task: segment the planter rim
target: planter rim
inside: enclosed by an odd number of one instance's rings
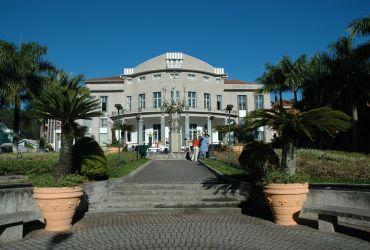
[[[77,192],[81,191],[84,189],[80,186],[76,186],[74,187],[34,187],[33,191],[36,193],[60,193]]]

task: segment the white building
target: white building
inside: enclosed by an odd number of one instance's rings
[[[238,123],[242,122],[247,112],[260,108],[270,108],[270,99],[269,94],[257,94],[256,89],[261,88],[259,84],[227,79],[227,75],[222,68],[216,68],[205,62],[191,56],[181,53],[174,53],[170,52],[153,58],[133,68],[125,68],[122,74],[117,76],[87,80],[86,83],[92,95],[99,99],[101,103],[102,116],[82,123],[88,127],[88,135],[92,135],[102,146],[112,143],[112,133],[111,126],[114,120],[133,125],[136,131],[126,134],[126,140],[129,147],[135,145],[149,142],[149,136],[151,136],[153,143],[164,142],[169,138],[169,119],[162,106],[163,102],[173,99],[184,101],[185,107],[182,116],[181,124],[182,144],[185,145],[185,139],[191,139],[205,130],[211,135],[210,142],[216,144],[223,140],[222,136],[213,130],[214,126],[227,124],[228,113],[225,109],[228,104],[234,105],[230,115],[232,120]],[[256,133],[257,138],[269,141],[272,134],[261,127]],[[116,104],[121,104],[123,108],[118,115]],[[118,130],[115,138],[119,137]]]

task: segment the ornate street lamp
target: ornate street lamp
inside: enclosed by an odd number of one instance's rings
[[[233,105],[229,104],[228,106],[227,104],[226,111],[228,111],[228,165],[229,169],[231,167],[230,164],[230,148],[231,150],[230,145],[230,114],[233,107]]]

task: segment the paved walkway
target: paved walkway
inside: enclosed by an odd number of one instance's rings
[[[213,178],[217,178],[210,171],[201,165],[195,162],[183,160],[153,160],[145,169],[141,171],[136,175],[131,178],[126,182],[131,183],[194,183],[200,183],[208,179]]]
[[[224,249],[328,249],[370,249],[370,242],[336,233],[326,233],[304,226],[282,227],[266,220],[239,214],[124,214],[117,212],[113,213],[88,214],[81,220],[75,224],[71,230],[61,233],[53,233],[42,230],[33,231],[21,241],[3,245],[0,249]],[[169,183],[173,182],[190,183],[197,182],[214,177],[210,172],[195,163],[187,161],[153,161],[148,167],[129,180],[130,183]]]

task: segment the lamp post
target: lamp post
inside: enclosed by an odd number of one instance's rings
[[[230,114],[233,107],[233,105],[229,104],[228,106],[227,104],[226,111],[228,111],[228,166],[230,169]]]
[[[139,122],[141,118],[141,116],[139,115],[136,116],[137,124],[137,148],[136,152],[137,160],[139,159],[139,130],[140,132],[139,127]]]
[[[118,144],[118,153],[117,166],[118,168],[120,164],[120,160],[121,142],[122,138],[120,136],[120,140]],[[122,105],[120,104],[115,104],[115,106],[118,112],[118,118],[120,114],[120,110],[123,109]],[[118,120],[119,124],[121,124],[121,120],[119,118]],[[115,138],[114,136],[113,138]]]

